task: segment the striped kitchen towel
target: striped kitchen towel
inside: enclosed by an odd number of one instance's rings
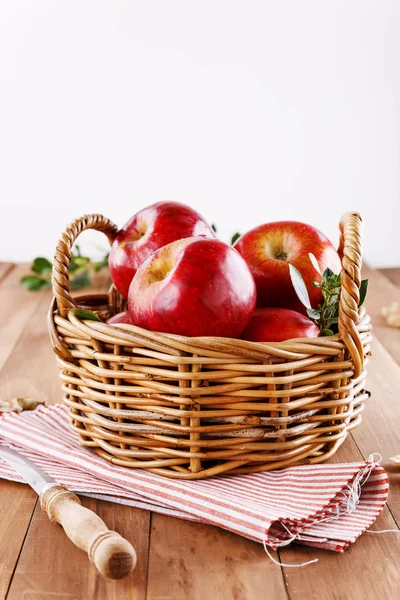
[[[68,409],[63,405],[55,405],[47,408],[42,406],[31,412],[3,414],[0,418],[0,443],[18,450],[47,472],[59,483],[77,493],[137,507],[184,519],[218,526],[276,549],[293,541],[309,545],[342,552],[374,522],[382,510],[388,495],[388,479],[384,470],[372,456],[367,462],[344,464],[305,465],[274,471],[190,481],[173,480],[142,470],[125,468],[110,464],[79,444],[77,436],[69,429]],[[0,462],[0,478],[21,481],[18,475],[4,463]]]

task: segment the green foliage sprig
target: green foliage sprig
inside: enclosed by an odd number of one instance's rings
[[[241,236],[241,234],[237,232],[237,233],[234,234],[231,239],[231,245],[235,245],[234,244]]]
[[[314,255],[309,252],[309,257],[316,271],[321,275],[321,282],[313,282],[313,286],[321,288],[323,302],[315,308],[312,308],[306,285],[303,278],[299,271],[293,265],[289,264],[289,268],[291,280],[296,293],[299,299],[306,308],[308,317],[317,325],[324,336],[330,336],[338,333],[339,302],[339,298],[341,287],[340,274],[336,274],[328,268],[322,273]],[[359,308],[364,303],[368,286],[368,280],[363,280],[360,285]]]
[[[237,232],[231,237],[231,241],[230,244],[232,245],[241,237],[241,233]],[[211,227],[215,234],[216,232],[217,234],[217,226],[214,224],[212,224]]]
[[[94,262],[88,257],[81,254],[80,246],[76,245],[72,253],[70,264],[70,286],[71,290],[75,290],[91,286],[90,274],[94,272],[98,272],[108,266],[108,253],[106,253],[100,261]],[[51,288],[52,264],[47,258],[39,257],[34,259],[31,268],[32,274],[22,277],[20,281],[29,291],[38,291],[44,288]]]

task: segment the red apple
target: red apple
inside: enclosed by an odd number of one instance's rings
[[[158,250],[139,267],[130,286],[128,300],[128,309],[133,324],[151,330],[190,336],[209,336],[238,337],[247,324],[254,310],[256,299],[256,293],[254,281],[249,269],[239,253],[230,246],[219,240],[196,237],[176,241]]]
[[[312,307],[316,308],[322,300],[321,290],[311,284],[316,281],[321,281],[321,277],[312,264],[309,257],[309,252],[315,255],[322,273],[327,266],[335,273],[340,273],[341,263],[338,253],[326,236],[314,227],[299,222],[289,221],[282,221],[260,225],[241,236],[236,242],[234,246],[246,261],[253,275],[257,290],[257,307],[283,307],[305,313],[306,309],[298,299],[292,284],[289,272],[289,263],[295,266],[302,275],[308,291]]]
[[[201,215],[188,206],[172,201],[157,202],[135,214],[124,226],[119,232],[112,246],[109,258],[109,264],[110,274],[114,284],[123,297],[127,299],[130,283],[136,271],[143,261],[156,250],[167,244],[179,239],[196,236],[205,236],[211,238],[215,237],[214,232]]]
[[[121,323],[126,324],[132,324],[131,320],[127,311],[123,311],[123,312],[118,313],[107,320],[106,323],[111,324],[117,324]]]
[[[258,308],[254,312],[248,324],[240,337],[245,340],[257,342],[278,342],[296,338],[305,338],[318,337],[320,333],[319,328],[307,317],[293,310],[281,308]]]

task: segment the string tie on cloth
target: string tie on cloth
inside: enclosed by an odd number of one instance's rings
[[[376,452],[370,455],[364,468],[357,473],[351,485],[347,484],[344,490],[337,495],[343,497],[343,502],[337,504],[333,510],[333,514],[328,517],[314,520],[311,524],[334,521],[339,519],[342,514],[350,514],[354,512],[359,504],[361,495],[362,487],[366,482],[375,466],[379,466],[382,460],[382,456]],[[310,536],[303,536],[299,533],[294,533],[288,528],[284,522],[280,521],[279,525],[285,529],[288,534],[288,538],[284,540],[279,539],[275,537],[268,536],[269,541],[274,542],[276,547],[281,548],[289,545],[294,541],[310,541]],[[263,541],[263,546],[266,553],[273,563],[279,566],[289,568],[303,567],[318,562],[317,558],[301,563],[289,564],[275,559],[269,551],[267,547],[267,536]],[[395,532],[400,533],[400,530],[383,530],[378,532],[373,531],[367,533],[380,533]],[[320,538],[320,542],[325,541]]]

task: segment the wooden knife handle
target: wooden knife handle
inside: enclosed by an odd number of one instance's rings
[[[40,497],[41,508],[46,512],[50,520],[61,525],[67,535],[76,546],[86,552],[99,573],[105,577],[112,579],[120,579],[132,572],[136,564],[136,554],[132,545],[116,532],[110,531],[100,517],[90,510],[82,506],[78,497],[60,485],[52,485],[43,491]]]

